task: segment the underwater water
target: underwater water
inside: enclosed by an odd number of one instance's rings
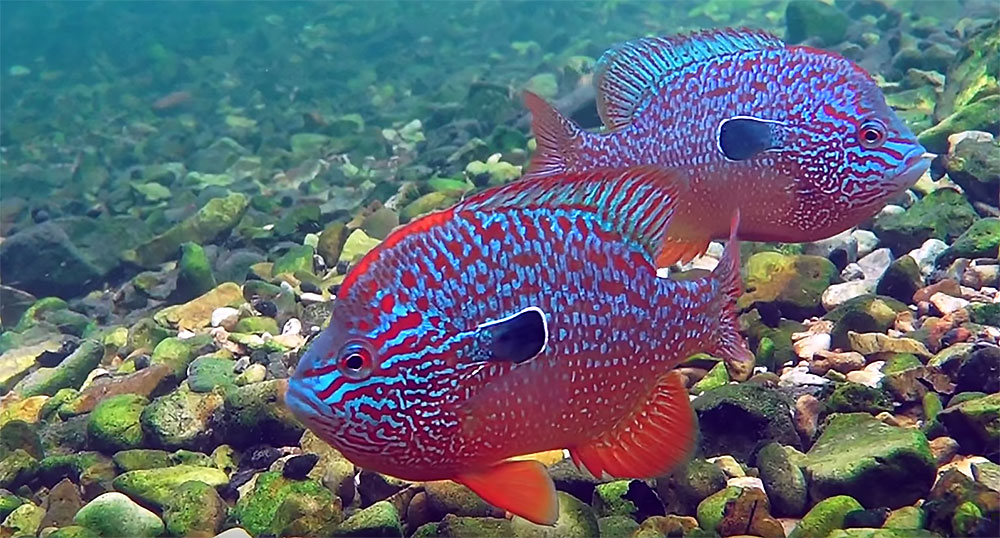
[[[183,536],[598,536],[925,537],[1000,536],[1000,7],[995,0],[805,0],[604,2],[0,2],[0,537]]]

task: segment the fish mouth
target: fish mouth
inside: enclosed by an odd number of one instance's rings
[[[320,402],[313,396],[313,392],[303,385],[302,381],[293,377],[289,382],[284,397],[286,405],[296,417],[303,421],[308,423],[315,422],[319,416],[329,419],[329,411],[324,412]]]
[[[922,175],[930,168],[931,161],[936,155],[928,153],[922,146],[919,145],[905,155],[902,165],[898,168],[893,181],[900,192],[913,186]]]

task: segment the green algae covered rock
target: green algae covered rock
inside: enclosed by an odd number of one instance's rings
[[[89,415],[88,426],[88,435],[95,448],[111,452],[141,447],[144,440],[143,430],[139,419],[143,410],[148,403],[148,399],[140,395],[132,394],[120,394],[102,400]]]
[[[807,505],[807,482],[801,469],[791,459],[786,449],[779,444],[771,442],[759,450],[756,457],[759,474],[769,498],[773,515],[780,517],[799,517],[804,513]]]
[[[849,529],[837,529],[828,534],[825,538],[943,538],[938,534],[927,530],[907,529],[875,528],[851,528]]]
[[[876,293],[883,296],[887,296],[905,303],[910,303],[915,292],[923,286],[924,282],[920,269],[915,259],[911,256],[902,256],[891,263],[881,278],[876,288]]]
[[[234,369],[237,362],[230,359],[210,356],[201,356],[189,364],[187,383],[191,391],[197,393],[211,392],[215,387],[235,387],[235,382],[237,375]]]
[[[79,525],[68,525],[60,528],[46,535],[46,538],[100,538],[101,535],[89,528]]]
[[[996,259],[1000,250],[1000,218],[984,218],[977,221],[956,239],[954,243],[939,256],[934,262],[939,266],[945,266],[957,258],[991,258]],[[1000,146],[996,149],[1000,153]]]
[[[825,315],[823,319],[833,321],[834,325],[831,331],[831,344],[833,348],[849,349],[850,345],[848,335],[849,331],[860,332],[884,332],[892,326],[898,313],[907,310],[907,305],[892,298],[876,295],[867,294],[849,299]],[[908,255],[902,258],[913,260]]]
[[[758,304],[764,304],[776,306],[784,317],[798,319],[822,313],[821,297],[838,273],[835,265],[829,260],[820,256],[798,255],[786,255],[775,252],[761,252],[751,256],[747,263],[744,293],[738,300],[737,305],[742,311],[751,308]]]
[[[284,380],[271,380],[239,387],[225,394],[223,407],[219,422],[222,438],[235,447],[244,447],[259,443],[260,439],[267,438],[270,442],[279,446],[296,444],[305,429],[282,402],[281,393]]]
[[[226,473],[218,469],[209,467],[190,465],[178,465],[169,467],[130,471],[122,474],[114,479],[113,484],[115,489],[150,505],[160,508],[167,506],[176,493],[178,487],[188,481],[200,481],[214,487],[225,485],[229,481]]]
[[[13,510],[2,522],[2,532],[4,536],[25,537],[31,537],[36,535],[45,516],[46,510],[31,503],[24,503]]]
[[[0,489],[0,521],[7,517],[13,510],[27,502],[26,500],[4,489]]]
[[[926,513],[921,507],[911,506],[904,506],[891,512],[888,516],[883,525],[884,528],[898,529],[902,530],[909,529],[921,529],[925,528],[926,522]]]
[[[957,108],[954,113],[946,117],[936,125],[920,133],[916,139],[929,151],[937,153],[945,153],[948,149],[948,137],[953,134],[965,131],[996,131],[1000,121],[1000,95],[992,95]]]
[[[166,467],[172,466],[174,463],[169,452],[163,450],[149,449],[133,449],[117,452],[112,456],[112,460],[117,468],[122,472],[126,472],[134,470],[139,470]]]
[[[954,405],[950,405],[940,413],[937,417],[947,429],[949,435],[957,440],[964,451],[976,454],[983,454],[995,458],[1000,450],[1000,402],[1000,394],[996,393],[970,400]]]
[[[60,362],[57,366],[40,368],[23,379],[14,386],[13,391],[25,398],[38,395],[45,395],[52,396],[59,390],[65,388],[73,388],[78,389],[93,369],[97,367],[104,355],[104,346],[96,340],[86,339],[81,341],[76,350]]]
[[[996,491],[981,483],[974,480],[956,468],[950,468],[941,474],[922,506],[927,516],[926,525],[929,530],[949,536],[960,536],[972,534],[980,536],[997,536],[997,522],[1000,517],[1000,496]],[[987,515],[976,526],[983,525],[973,533],[957,531],[969,531],[970,520],[978,519],[977,514]]]
[[[235,520],[252,534],[272,533],[277,534],[294,520],[290,513],[290,507],[297,503],[302,505],[302,498],[312,499],[317,508],[324,506],[333,506],[335,502],[333,494],[316,480],[294,480],[283,477],[280,472],[268,471],[258,475],[252,491],[240,498],[233,510],[232,514]],[[338,509],[336,514],[330,513],[329,521],[336,523],[343,519],[337,502]],[[288,507],[282,508],[289,497],[293,498]]]
[[[603,517],[615,515],[634,517],[638,511],[638,507],[630,500],[626,498],[631,480],[618,480],[611,482],[597,485],[595,488],[592,504],[599,517]]]
[[[155,537],[163,533],[164,529],[163,521],[154,513],[141,506],[124,494],[117,492],[108,492],[97,497],[85,505],[78,511],[73,520],[77,524],[92,530],[103,537],[127,536],[134,537]]]
[[[725,515],[725,509],[728,502],[737,499],[742,492],[742,488],[736,487],[728,487],[711,495],[703,500],[698,506],[696,511],[696,515],[700,528],[715,531]]]
[[[538,525],[519,517],[514,517],[511,522],[513,534],[516,538],[586,538],[597,536],[599,532],[598,522],[593,510],[588,504],[565,492],[557,491],[559,510],[558,519],[554,526],[548,526]]]
[[[238,306],[245,302],[240,286],[232,282],[226,282],[185,303],[168,307],[154,314],[154,320],[161,325],[191,330],[208,327],[211,321],[212,313],[218,308],[228,306]]]
[[[885,214],[875,221],[875,232],[883,242],[892,245],[896,252],[905,252],[917,248],[929,239],[934,238],[950,242],[965,232],[979,217],[964,195],[952,189],[938,189],[921,199],[903,213]]]
[[[452,514],[448,514],[440,522],[432,523],[434,532],[425,535],[429,537],[442,538],[508,538],[513,536],[511,521],[502,518],[484,517],[459,516]],[[420,529],[413,536],[418,537]],[[427,528],[426,524],[421,529]]]
[[[229,233],[242,218],[249,204],[247,197],[239,193],[234,193],[227,196],[210,200],[196,213],[168,230],[162,234],[124,254],[122,258],[144,267],[153,267],[177,256],[181,245],[186,242],[204,244],[211,243]]]
[[[299,245],[289,249],[289,250],[275,261],[272,270],[272,274],[276,275],[285,274],[293,274],[299,272],[313,273],[313,262],[314,248],[309,245]]]
[[[1000,139],[995,138],[991,141],[985,141],[972,138],[967,138],[953,145],[946,157],[945,166],[949,178],[961,187],[972,200],[977,200],[995,206],[1000,198]]]
[[[159,342],[153,350],[150,359],[151,365],[162,364],[169,366],[174,376],[178,378],[183,378],[191,361],[200,354],[201,350],[212,343],[212,338],[210,334],[204,334],[185,339],[171,337],[165,338]]]
[[[858,383],[844,382],[836,385],[833,392],[826,401],[827,408],[832,413],[868,413],[875,414],[885,411],[890,411],[894,408],[892,401],[888,394],[883,390]]]
[[[181,244],[181,257],[178,266],[179,271],[177,276],[176,293],[178,299],[186,301],[202,295],[216,287],[217,283],[211,266],[204,250],[201,245],[191,242]]]
[[[630,517],[622,516],[606,516],[598,519],[599,532],[599,536],[603,538],[631,538],[634,534],[637,538],[645,536],[639,529],[641,525]],[[657,532],[656,528],[650,534],[656,538],[663,536],[663,532]],[[658,516],[651,516],[647,521],[655,518]]]
[[[994,22],[983,27],[967,39],[954,62],[950,66],[946,74],[946,83],[943,91],[937,100],[936,115],[939,120],[951,114],[958,108],[963,107],[989,96],[1000,94],[1000,70],[997,66],[996,59],[1000,53],[1000,23]],[[927,147],[932,152],[944,152],[938,148]]]
[[[210,423],[213,413],[223,405],[223,396],[215,392],[203,393],[196,393],[189,390],[180,389],[155,400],[144,409],[140,418],[142,428],[151,443],[156,446],[168,449],[186,448],[196,450],[208,448],[214,433]]]
[[[190,481],[181,484],[176,490],[174,495],[168,502],[163,512],[163,519],[168,533],[173,536],[189,536],[195,534],[201,534],[207,536],[213,536],[219,531],[226,517],[227,506],[214,487],[200,481]]]
[[[232,332],[252,334],[259,334],[268,333],[272,335],[276,335],[281,334],[276,319],[264,316],[251,316],[238,321]]]
[[[729,454],[745,462],[759,443],[770,441],[775,441],[788,446],[799,447],[801,442],[792,422],[792,403],[788,397],[776,390],[754,385],[742,384],[724,386],[705,392],[691,403],[698,416],[702,436],[701,447],[706,456]]]
[[[386,501],[379,501],[357,512],[342,522],[330,536],[335,537],[359,537],[388,538],[403,537],[403,530],[399,512],[394,505]]]
[[[810,485],[810,496],[815,500],[841,495],[849,495],[869,507],[882,507],[897,508],[913,503],[929,491],[936,475],[936,464],[925,436],[917,430],[889,426],[864,413],[831,415],[822,433],[803,460],[804,469]]]
[[[723,386],[728,384],[730,380],[728,371],[724,362],[720,361],[710,369],[708,373],[691,388],[691,393],[696,395],[701,394],[709,390]]]
[[[788,538],[825,538],[832,532],[844,526],[844,519],[848,512],[864,509],[860,503],[850,496],[841,495],[823,499],[809,510],[793,531],[789,534]]]
[[[849,17],[836,6],[817,0],[793,0],[787,4],[785,13],[786,27],[785,39],[790,43],[799,43],[807,39],[815,38],[821,46],[832,46],[840,43],[844,40],[850,21]]]

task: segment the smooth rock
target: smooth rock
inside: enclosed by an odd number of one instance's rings
[[[104,536],[119,536],[152,537],[160,535],[164,530],[164,525],[161,519],[154,513],[144,508],[122,493],[114,492],[108,492],[97,497],[81,508],[74,518],[74,522],[95,531]]]

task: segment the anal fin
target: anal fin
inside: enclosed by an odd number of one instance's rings
[[[617,478],[644,478],[660,476],[687,457],[693,445],[694,437],[694,418],[687,392],[679,374],[672,372],[660,378],[651,391],[647,400],[638,405],[629,416],[625,417],[612,429],[586,444],[570,448],[571,457],[577,465],[585,468],[594,476],[600,478],[604,474]]]
[[[554,485],[544,466],[537,461],[505,461],[478,472],[464,474],[457,477],[455,481],[468,487],[487,502],[537,524],[553,526],[558,518],[558,500]]]
[[[656,259],[656,263],[657,267],[668,267],[676,263],[685,263],[706,252],[711,239],[707,236],[703,237],[674,237],[668,235]]]

